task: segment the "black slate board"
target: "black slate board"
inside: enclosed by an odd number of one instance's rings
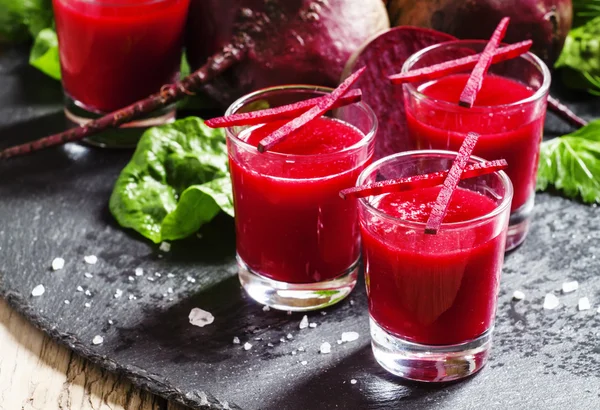
[[[315,329],[298,330],[300,316],[273,311],[265,312],[244,294],[235,278],[233,224],[227,217],[220,217],[202,230],[202,236],[174,244],[170,253],[162,253],[133,233],[120,230],[108,212],[107,202],[114,180],[132,153],[125,151],[108,151],[71,144],[37,154],[0,163],[0,294],[31,321],[59,341],[106,368],[127,375],[136,384],[165,397],[201,409],[241,408],[248,409],[368,409],[409,408],[413,409],[598,408],[600,401],[600,351],[598,340],[600,285],[596,257],[600,251],[599,215],[597,209],[547,194],[539,195],[531,232],[523,247],[507,255],[503,274],[493,350],[489,365],[478,375],[463,382],[445,385],[425,385],[405,382],[386,373],[376,364],[370,352],[365,292],[362,282],[350,298],[325,312],[309,314],[310,320],[319,324]],[[25,53],[10,50],[0,57],[0,146],[35,138],[64,128],[60,86],[27,66]],[[187,317],[192,307],[200,307],[215,314],[215,323],[202,329],[189,325]],[[588,118],[600,113],[599,99],[574,102],[579,112]],[[562,300],[555,312],[542,310],[543,296],[552,291]],[[553,136],[570,130],[550,115],[546,133]],[[560,295],[561,283],[567,279],[578,280],[581,288],[573,294]],[[360,334],[359,341],[337,345],[341,332],[354,330]],[[576,305],[580,296],[589,296],[594,309],[578,313]],[[56,256],[66,259],[65,269],[53,273],[49,265]],[[334,346],[331,355],[319,355],[319,345],[326,340]],[[519,303],[510,300],[513,290],[522,289],[528,297]],[[254,345],[249,352],[231,342],[235,336]],[[35,299],[29,294],[37,284],[44,284],[46,293]],[[84,255],[98,255],[97,265],[86,265]],[[95,347],[91,342],[95,334],[104,336],[104,344]],[[76,291],[77,285],[91,291],[91,297]],[[144,268],[144,277],[133,275],[136,267]],[[116,288],[125,291],[122,297],[114,299]]]

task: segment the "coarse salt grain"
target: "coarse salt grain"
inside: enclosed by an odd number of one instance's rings
[[[102,344],[104,340],[102,336],[98,335],[93,338],[92,343],[94,345],[98,345]]]
[[[267,345],[269,347],[274,347],[274,344],[270,342],[268,342]]]
[[[300,347],[299,346],[298,351],[303,352],[305,350],[304,347]]]
[[[309,325],[310,328],[315,328],[317,327],[317,323],[311,322]]]
[[[137,298],[135,295],[131,294],[128,296],[129,301],[130,300],[136,300]]]
[[[308,319],[306,315],[304,315],[299,324],[299,328],[302,329],[304,329],[308,327],[309,325]]]
[[[357,380],[355,379],[351,379],[350,383],[354,385],[355,384],[357,383]]]
[[[344,342],[351,342],[356,340],[359,338],[359,334],[356,332],[350,331],[352,332],[343,332],[341,336],[341,341]]]
[[[170,273],[168,273],[167,276],[167,278],[173,278],[176,276],[174,274]]]
[[[552,310],[558,307],[558,306],[560,302],[558,298],[555,295],[551,294],[546,294],[544,301],[543,308],[545,309]]]
[[[143,268],[139,267],[135,269],[135,276],[143,276]]]
[[[65,262],[66,261],[62,258],[59,257],[54,259],[53,260],[51,264],[53,272],[54,271],[60,270],[64,268]]]
[[[240,344],[240,339],[238,337],[234,337],[233,340],[233,344]]]
[[[122,290],[118,289],[116,289],[114,296],[114,298],[120,298],[122,296],[123,292]]]
[[[97,258],[95,255],[86,255],[88,256],[84,256],[84,261],[88,264],[92,265],[96,264],[98,259]]]
[[[93,275],[90,273],[86,272],[85,274],[84,272],[84,276],[87,278],[93,278]]]
[[[84,288],[83,290],[82,286],[77,286],[76,290],[79,292],[84,292]]]
[[[188,276],[187,275],[186,280],[191,283],[195,283],[196,281],[196,279],[190,276]]]
[[[195,326],[202,327],[209,325],[214,322],[214,316],[210,312],[203,310],[199,308],[193,308],[190,312],[189,316],[188,316],[190,324]]]
[[[86,296],[92,296],[92,294],[90,290],[88,289],[86,289],[84,293]]]
[[[90,308],[91,307],[91,303],[87,302],[88,303],[84,303],[84,307],[86,308]]]
[[[155,279],[152,277],[147,277],[147,280],[151,282],[154,282]]]
[[[270,307],[268,305],[264,305],[266,306],[263,306],[262,310],[265,312],[266,312],[270,311]]]
[[[591,305],[588,297],[583,297],[579,299],[578,304],[578,309],[579,311],[588,310],[591,308]]]
[[[246,342],[243,346],[244,350],[248,351],[249,350],[252,348],[252,344],[251,344],[248,342]]]
[[[289,340],[293,339],[293,335],[290,333],[289,333],[286,335],[287,339],[291,339]]]
[[[108,322],[109,325],[113,325],[114,324],[113,320],[109,319]]]
[[[327,354],[331,352],[331,344],[327,342],[325,342],[321,344],[320,349],[320,353],[323,354]]]
[[[70,301],[68,300],[64,300],[64,304],[69,305],[70,303]]]
[[[40,284],[40,285],[35,286],[31,292],[31,294],[33,297],[37,297],[43,295],[45,291],[45,290],[44,286]]]
[[[133,282],[135,281],[135,278],[132,276],[128,276],[128,281]]]
[[[171,248],[171,244],[167,242],[162,242],[159,248],[160,251],[165,252],[170,252]]]
[[[569,281],[571,282],[566,282],[562,284],[562,292],[565,293],[569,293],[574,291],[578,289],[578,282],[576,281]]]
[[[519,301],[525,299],[525,295],[522,291],[516,290],[518,291],[514,291],[513,295],[513,299]]]
[[[172,294],[173,292],[173,290],[170,286],[167,290],[168,295],[169,294]]]
[[[161,273],[157,272],[155,272],[155,276],[159,278],[162,276]]]
[[[306,361],[301,361],[301,365],[307,365],[308,362]]]

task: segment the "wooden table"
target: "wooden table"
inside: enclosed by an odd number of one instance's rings
[[[56,409],[67,410],[91,409],[96,410],[184,410],[182,406],[169,403],[165,400],[135,387],[122,378],[103,370],[53,341],[10,308],[4,300],[0,299],[0,410],[52,410]]]

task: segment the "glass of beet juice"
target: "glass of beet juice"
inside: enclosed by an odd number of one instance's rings
[[[190,0],[53,0],[53,6],[59,45],[62,80],[65,96],[65,115],[72,124],[81,125],[104,114],[122,108],[159,91],[164,84],[172,83],[178,78],[181,58],[183,37],[188,8]],[[174,121],[176,108],[172,105],[130,124],[126,127],[146,127]],[[128,138],[129,133],[120,132],[119,139],[109,138],[107,132],[91,138],[87,141],[105,146],[120,146],[135,145],[136,141]],[[135,137],[139,137],[139,132],[134,132]]]
[[[486,363],[490,348],[511,203],[513,192],[511,180],[501,171],[461,181],[451,200],[447,214],[437,234],[425,234],[426,223],[441,186],[384,194],[359,199],[359,214],[373,351],[376,359],[385,369],[396,375],[418,381],[439,382],[459,379],[475,373]],[[407,177],[450,169],[456,152],[431,150],[405,152],[382,158],[365,169],[358,178],[357,186],[384,180]],[[484,160],[471,156],[470,165]]]
[[[463,141],[466,130],[481,134],[473,153],[487,160],[506,159],[508,166],[507,172],[514,186],[514,194],[507,240],[507,250],[513,249],[523,242],[528,231],[533,206],[540,145],[542,139],[547,99],[551,78],[547,66],[535,55],[527,53],[519,57],[500,63],[492,64],[484,79],[482,87],[472,108],[458,106],[458,100],[471,71],[448,75],[436,80],[404,85],[404,99],[409,136],[417,149],[443,149],[458,150]],[[461,40],[439,44],[424,49],[410,57],[401,69],[405,72],[480,52],[485,48],[486,41]]]
[[[257,146],[259,141],[289,120],[248,127],[229,127],[226,131],[234,198],[236,234],[236,247],[240,282],[249,295],[258,302],[280,310],[306,311],[329,306],[341,300],[349,294],[356,284],[360,248],[356,202],[342,200],[338,194],[341,189],[353,186],[359,174],[370,161],[373,154],[377,120],[371,109],[363,101],[340,108],[303,126],[285,140],[264,153],[258,153]],[[260,90],[241,98],[230,106],[226,115],[279,106],[325,95],[331,89],[312,86],[284,86]]]

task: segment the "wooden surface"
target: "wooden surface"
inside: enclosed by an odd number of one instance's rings
[[[163,399],[134,387],[127,381],[90,363],[64,347],[59,345],[29,323],[0,299],[0,410],[72,410],[86,409],[95,410],[185,410],[182,406],[168,403]]]

